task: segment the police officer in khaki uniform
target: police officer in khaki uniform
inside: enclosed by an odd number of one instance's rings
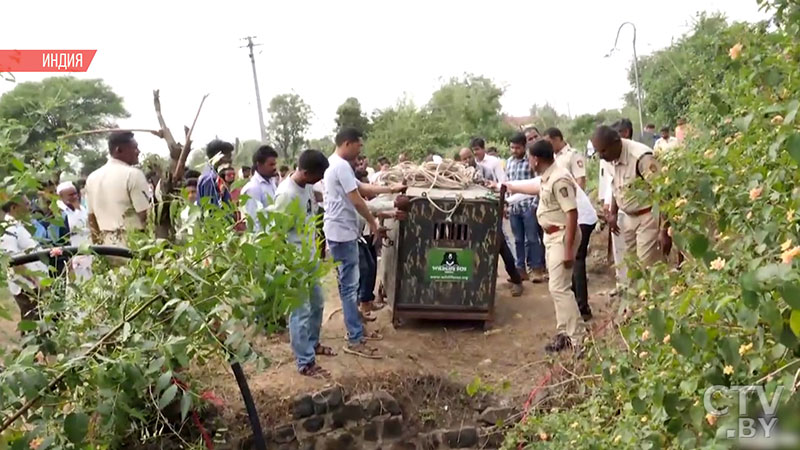
[[[586,176],[585,161],[583,156],[569,146],[564,140],[562,132],[557,128],[552,127],[546,130],[543,138],[552,144],[556,163],[569,172],[573,177],[581,189],[585,191],[586,181]]]
[[[584,331],[581,316],[571,287],[573,266],[580,239],[580,232],[577,221],[578,217],[575,182],[568,171],[556,164],[552,144],[544,139],[529,145],[529,158],[531,167],[542,176],[537,213],[537,219],[544,232],[544,242],[546,254],[546,262],[549,272],[549,289],[555,305],[557,335],[544,349],[549,352],[559,352],[568,348],[580,349]]]
[[[659,217],[652,212],[653,205],[647,202],[649,187],[646,181],[659,171],[659,166],[649,146],[627,139],[621,138],[617,131],[607,126],[602,126],[597,129],[592,138],[592,142],[599,156],[613,165],[613,198],[607,221],[612,232],[622,234],[627,254],[635,252],[640,262],[646,267],[663,259],[663,255],[671,248],[672,241],[667,232],[667,225],[660,227]],[[617,214],[620,209],[627,215],[622,231],[617,224]],[[633,192],[634,189],[642,189],[646,192]],[[636,180],[644,180],[643,186]]]

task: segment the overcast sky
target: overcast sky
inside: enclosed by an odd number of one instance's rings
[[[89,71],[75,76],[104,79],[122,99],[132,118],[119,122],[122,127],[157,128],[152,102],[152,89],[160,89],[165,117],[174,134],[182,136],[182,126],[190,124],[203,93],[210,93],[195,131],[196,142],[204,143],[216,136],[227,140],[259,138],[258,121],[251,67],[242,37],[257,35],[256,62],[264,109],[274,95],[293,91],[299,94],[315,112],[308,138],[331,134],[336,107],[351,95],[358,98],[366,112],[389,106],[405,95],[422,105],[445,79],[469,73],[485,75],[507,89],[502,101],[504,113],[525,116],[532,104],[549,102],[560,111],[574,115],[620,106],[622,95],[629,89],[625,70],[632,58],[630,26],[622,30],[618,52],[605,59],[621,22],[632,21],[638,27],[637,48],[640,55],[662,48],[687,31],[699,11],[721,11],[734,20],[755,20],[761,17],[755,0],[619,0],[612,2],[590,0],[450,1],[441,0],[371,1],[327,0],[190,2],[173,0],[124,2],[92,1],[8,1],[3,1],[0,46],[7,49],[98,49]],[[157,137],[139,137],[142,151],[165,153],[165,146]],[[17,82],[40,80],[49,74],[17,73]],[[0,94],[14,87],[9,83],[0,83]]]

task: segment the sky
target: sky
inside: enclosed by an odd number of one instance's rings
[[[190,125],[203,94],[209,94],[193,135],[200,145],[216,137],[231,141],[259,138],[258,117],[252,71],[243,36],[257,36],[256,65],[263,106],[275,95],[295,91],[310,105],[314,114],[308,139],[332,134],[336,108],[348,97],[357,97],[366,113],[395,104],[399,98],[408,97],[421,106],[446,79],[468,73],[487,76],[506,89],[501,104],[506,115],[525,116],[533,104],[551,103],[559,112],[575,115],[621,106],[623,94],[630,89],[625,72],[632,58],[632,27],[626,26],[620,34],[618,50],[606,59],[620,24],[628,20],[637,26],[636,47],[640,57],[666,46],[689,30],[699,11],[722,12],[731,19],[752,21],[764,17],[754,0],[618,0],[611,2],[588,0],[495,0],[491,1],[407,0],[402,2],[342,0],[242,1],[206,2],[174,0],[123,2],[34,0],[14,2],[6,0],[2,7],[4,19],[0,32],[0,47],[7,49],[97,49],[97,53],[87,73],[73,74],[81,78],[102,78],[123,100],[132,117],[118,121],[123,128],[158,128],[152,101],[152,89],[159,89],[165,118],[174,135],[183,137],[182,126]],[[166,145],[155,136],[139,135],[141,150],[166,154]],[[38,81],[52,73],[16,73],[17,82]],[[0,93],[14,88],[12,83],[0,83]]]

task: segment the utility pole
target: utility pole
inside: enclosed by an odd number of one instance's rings
[[[262,144],[266,144],[267,140],[266,129],[264,121],[262,104],[260,96],[259,85],[257,77],[255,62],[254,58],[253,47],[262,45],[260,44],[254,44],[253,40],[257,36],[249,36],[242,39],[248,41],[247,45],[240,47],[241,48],[249,48],[249,55],[251,62],[255,87],[255,91],[257,104],[261,139]]]

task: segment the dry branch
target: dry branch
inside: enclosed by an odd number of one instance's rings
[[[156,136],[161,138],[163,137],[161,131],[157,130],[147,129],[141,129],[127,128],[123,129],[119,128],[109,128],[105,129],[99,129],[83,131],[79,132],[71,133],[61,136],[61,138],[67,138],[79,136],[84,135],[97,134],[119,132],[145,132],[150,133]]]
[[[186,161],[191,150],[191,137],[196,124],[205,101],[209,94],[205,94],[202,99],[199,106],[192,124],[190,128],[185,128],[185,132],[186,140],[184,145],[177,160],[177,164],[172,175],[174,180],[179,180],[183,178]]]

